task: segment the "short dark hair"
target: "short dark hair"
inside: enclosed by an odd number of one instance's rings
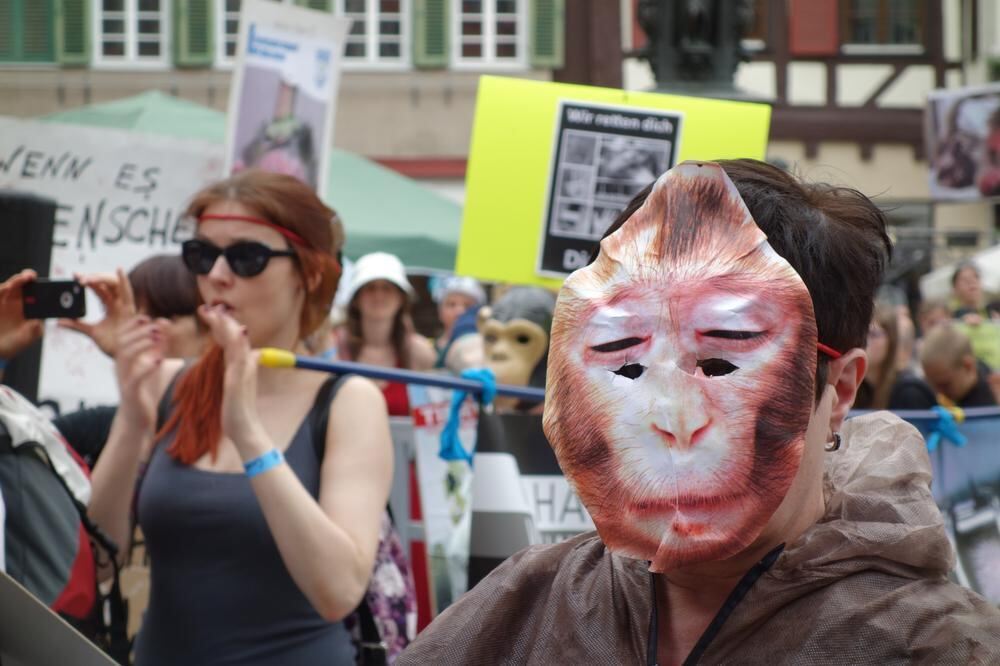
[[[733,182],[759,228],[765,233],[772,248],[788,262],[803,280],[812,298],[819,341],[839,351],[865,347],[869,325],[872,319],[875,295],[891,257],[892,245],[886,230],[886,216],[869,198],[855,189],[820,183],[807,183],[771,164],[752,159],[736,159],[717,162]],[[630,202],[605,233],[605,237],[617,230],[645,201],[653,187],[652,182]],[[818,401],[825,383],[828,357],[818,354],[816,396]]]
[[[146,311],[149,316],[155,318],[170,318],[178,316],[195,316],[200,299],[195,276],[187,268],[179,255],[154,255],[137,264],[128,274],[137,305]]]
[[[959,263],[952,274],[951,280],[951,284],[954,289],[958,278],[963,271],[967,269],[971,269],[975,273],[977,277],[981,277],[980,271],[977,265],[972,260],[964,260]]]

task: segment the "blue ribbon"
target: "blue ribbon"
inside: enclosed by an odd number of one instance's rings
[[[460,409],[469,394],[465,391],[455,390],[452,395],[449,418],[441,433],[439,455],[441,459],[448,461],[465,460],[471,465],[473,453],[467,451],[459,439]],[[482,394],[480,400],[481,407],[491,404],[496,396],[497,388],[495,374],[488,368],[473,368],[462,371],[461,378],[477,381],[482,384]]]
[[[942,406],[933,406],[933,411],[937,413],[938,417],[931,429],[926,441],[928,451],[932,452],[936,450],[942,439],[950,441],[957,446],[965,446],[967,443],[967,437],[958,429],[958,425],[952,413]]]

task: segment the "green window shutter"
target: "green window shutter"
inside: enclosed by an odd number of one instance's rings
[[[22,0],[23,37],[22,42],[22,60],[29,62],[53,62],[55,58],[55,52],[53,22],[53,0]]]
[[[54,62],[53,0],[0,0],[0,61],[9,62]]]
[[[16,60],[16,48],[15,43],[17,32],[15,25],[15,9],[14,5],[17,0],[0,0],[0,61],[5,62]]]
[[[413,0],[412,40],[413,44],[413,65],[419,68],[442,68],[447,66],[449,62],[448,36],[450,28],[448,18],[450,0]]]
[[[174,64],[178,67],[210,67],[214,59],[213,0],[174,0],[174,38],[173,42]]]
[[[536,68],[559,69],[564,63],[565,5],[565,0],[530,0],[530,23],[529,28],[531,65]]]
[[[332,0],[295,0],[295,4],[311,9],[329,12],[332,10]]]
[[[56,54],[58,62],[64,65],[81,66],[89,64],[90,58],[90,0],[57,0],[55,28],[56,34]]]

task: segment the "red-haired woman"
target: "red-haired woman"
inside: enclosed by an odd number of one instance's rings
[[[357,376],[341,381],[332,402],[315,400],[326,378],[316,373],[258,367],[252,348],[271,347],[300,350],[303,340],[325,317],[341,271],[334,257],[333,214],[307,186],[288,176],[249,170],[197,193],[187,211],[198,223],[195,238],[184,243],[184,261],[196,276],[203,305],[198,309],[215,342],[190,369],[163,357],[163,336],[154,321],[140,315],[122,327],[115,365],[122,397],[109,440],[94,473],[90,516],[120,544],[128,543],[133,489],[136,494],[136,512],[151,560],[151,600],[135,647],[138,664],[282,664],[353,663],[353,646],[341,620],[355,608],[366,589],[373,564],[392,472],[392,450],[384,401],[374,384]],[[165,423],[157,434],[158,407],[170,407]],[[329,417],[325,433],[315,426],[326,409]]]

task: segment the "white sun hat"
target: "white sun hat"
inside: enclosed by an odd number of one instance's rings
[[[468,296],[474,300],[477,306],[485,303],[486,299],[485,291],[478,281],[471,277],[454,275],[450,275],[442,277],[435,281],[432,291],[433,300],[437,303],[442,302],[447,295],[453,293],[459,293]]]
[[[415,300],[416,294],[405,273],[405,269],[399,258],[394,255],[383,252],[374,252],[361,257],[354,263],[349,287],[346,296],[346,302],[350,303],[361,288],[368,283],[378,280],[386,280],[400,288],[408,296],[411,301]]]

